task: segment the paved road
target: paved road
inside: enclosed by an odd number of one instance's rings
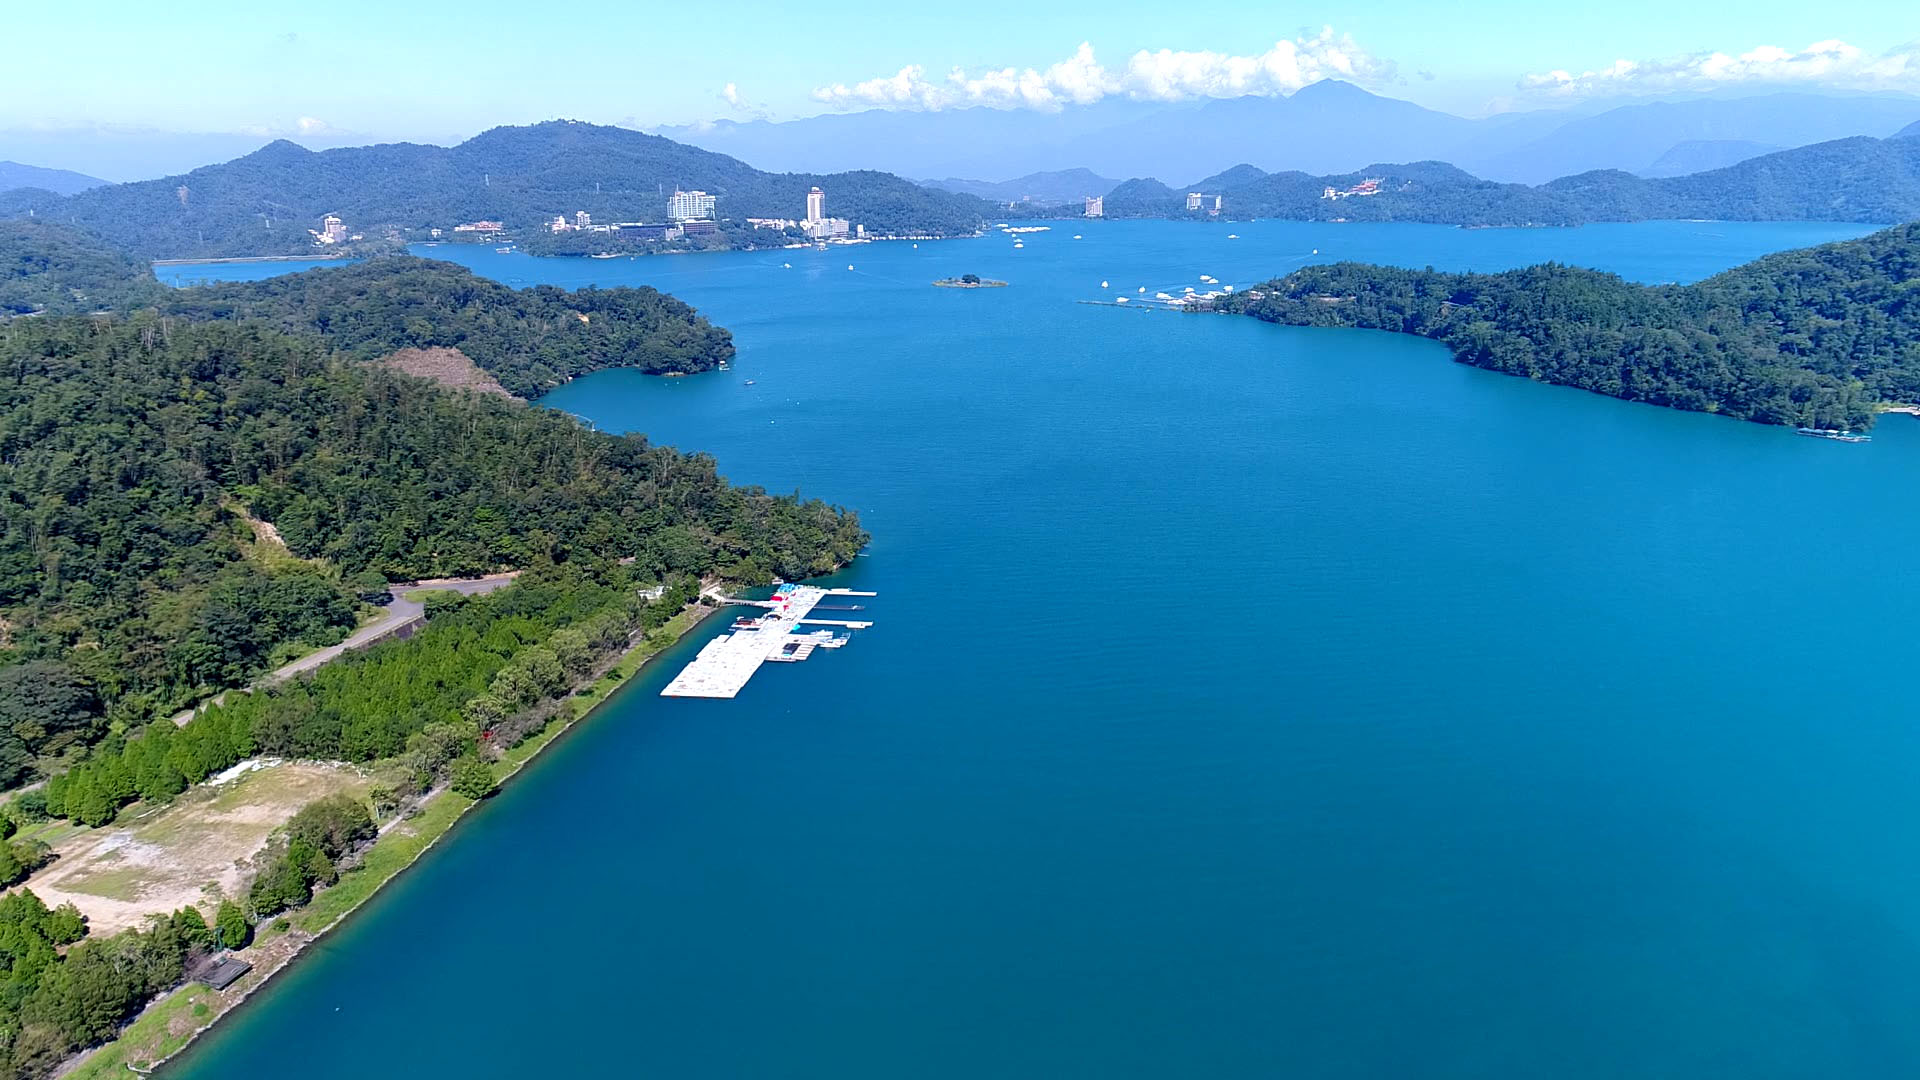
[[[436,579],[391,585],[392,601],[377,620],[359,629],[341,643],[316,650],[256,680],[255,686],[271,685],[317,669],[348,651],[366,647],[398,632],[424,618],[424,603],[406,599],[404,594],[423,589],[456,592],[465,595],[482,595],[499,589],[517,578],[519,570],[475,578]],[[172,717],[175,725],[185,725],[203,704],[220,702],[225,697],[224,693]]]

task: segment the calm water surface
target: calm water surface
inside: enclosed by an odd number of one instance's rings
[[[761,672],[735,702],[661,700],[656,691],[717,625],[683,645],[461,827],[448,843],[175,1067],[169,1077],[584,1076],[851,1078],[1898,1076],[1920,1072],[1920,744],[1911,703],[1920,424],[1895,416],[1863,447],[1625,403],[1468,369],[1423,340],[1077,305],[1121,290],[1178,291],[1205,273],[1241,285],[1321,257],[1488,270],[1552,258],[1651,281],[1692,280],[1765,252],[1859,234],[1853,226],[1662,223],[1533,231],[1269,224],[1072,223],[1028,238],[633,260],[541,260],[464,246],[423,249],[515,284],[653,284],[687,298],[737,334],[735,370],[675,381],[607,371],[562,388],[546,404],[715,457],[731,478],[857,507],[876,541],[840,582],[881,593],[850,648]],[[1011,281],[1003,291],[933,290],[931,279],[971,271]],[[281,268],[165,268],[174,281]]]

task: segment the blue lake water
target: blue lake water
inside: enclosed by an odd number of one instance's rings
[[[857,507],[876,540],[840,581],[881,593],[850,647],[762,671],[734,702],[663,700],[656,692],[720,622],[711,622],[460,827],[434,854],[167,1072],[175,1077],[590,1076],[853,1078],[1893,1076],[1920,1072],[1920,738],[1910,705],[1920,424],[1893,416],[1861,447],[1468,370],[1424,340],[1075,304],[1126,290],[1177,291],[1207,274],[1241,286],[1320,257],[1488,270],[1555,258],[1647,281],[1693,280],[1765,252],[1861,234],[1850,225],[1662,223],[1528,231],[1395,226],[1088,222],[1028,236],[810,251],[609,260],[541,260],[468,246],[420,249],[514,284],[652,284],[689,300],[737,335],[735,370],[672,381],[606,371],[559,389],[545,404],[716,457],[727,476]],[[1012,282],[1006,290],[941,291],[927,282],[968,270]],[[254,265],[162,269],[174,281],[284,270]]]

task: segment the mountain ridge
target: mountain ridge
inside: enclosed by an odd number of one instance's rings
[[[13,161],[0,160],[0,192],[23,188],[33,188],[51,191],[60,195],[67,195],[109,184],[109,181],[70,170],[29,165]]]
[[[1321,80],[1285,97],[1251,96],[1172,103],[1109,100],[1048,113],[975,107],[929,112],[870,110],[781,121],[720,122],[658,129],[661,134],[777,168],[843,167],[856,162],[910,176],[1005,177],[1082,167],[1106,176],[1142,177],[1216,172],[1242,161],[1267,170],[1338,174],[1375,161],[1450,160],[1492,180],[1535,183],[1600,167],[1641,170],[1677,144],[1688,141],[1746,141],[1788,147],[1862,134],[1882,137],[1920,119],[1920,96],[1786,91],[1676,95],[1666,99],[1625,99],[1470,119],[1378,94],[1340,80]]]
[[[903,178],[870,170],[834,174],[766,173],[734,158],[623,128],[556,120],[528,126],[492,128],[451,148],[405,142],[315,151],[286,140],[274,140],[246,156],[166,178],[94,189],[59,198],[11,193],[0,199],[0,214],[48,217],[77,225],[128,251],[158,259],[289,254],[314,250],[310,232],[325,214],[339,214],[349,230],[393,242],[426,238],[428,229],[481,220],[498,220],[517,230],[537,229],[555,216],[586,209],[597,220],[665,221],[667,194],[677,186],[713,193],[718,217],[802,217],[810,186],[826,188],[829,214],[860,222],[879,232],[910,231],[947,236],[976,230],[987,205],[971,196],[925,189]]]

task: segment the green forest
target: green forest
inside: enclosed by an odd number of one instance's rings
[[[18,720],[0,729],[0,783],[31,776],[39,760],[73,751],[269,669],[295,651],[337,640],[352,627],[364,577],[404,580],[559,562],[625,557],[645,576],[714,574],[745,582],[807,577],[845,564],[866,540],[853,515],[822,503],[729,486],[710,458],[585,429],[566,415],[483,395],[447,392],[425,381],[340,357],[314,334],[290,335],[255,322],[192,322],[147,312],[121,319],[36,318],[0,323],[0,694],[0,712]],[[276,524],[287,550],[276,557],[257,542],[243,512]]]
[[[1636,401],[1768,423],[1857,430],[1871,426],[1879,403],[1920,401],[1920,225],[1906,225],[1852,241],[1772,255],[1689,286],[1641,286],[1601,272],[1551,264],[1495,274],[1454,274],[1347,263],[1312,267],[1222,299],[1217,308],[1288,325],[1374,329],[1422,335],[1446,343],[1462,363]]]
[[[532,398],[573,377],[609,367],[630,367],[652,374],[707,371],[734,357],[730,333],[711,324],[682,301],[648,287],[588,288],[571,292],[547,285],[517,290],[453,264],[395,255],[340,268],[325,268],[249,282],[205,285],[168,293],[157,306],[165,313],[197,320],[259,320],[287,331],[320,334],[331,348],[356,359],[372,360],[404,347],[446,346],[460,349],[513,394]]]
[[[1126,181],[1104,197],[1106,217],[1205,218],[1207,213],[1185,210],[1184,194],[1189,191],[1223,195],[1222,217],[1236,219],[1268,218],[1321,221],[1400,221],[1479,226],[1568,226],[1592,222],[1667,219],[1756,220],[1812,220],[1893,223],[1920,218],[1920,136],[1885,138],[1854,137],[1769,154],[1723,168],[1679,177],[1648,179],[1613,169],[1568,176],[1537,187],[1485,180],[1444,162],[1380,164],[1347,174],[1315,176],[1296,171],[1270,173],[1245,165],[1178,191],[1150,178]],[[1379,180],[1379,194],[1325,199],[1327,187],[1343,192],[1367,180]]]
[[[0,221],[0,318],[30,314],[83,314],[102,310],[127,308],[156,302],[166,292],[145,265],[78,229],[30,221]]]
[[[26,216],[81,227],[123,250],[151,258],[199,258],[312,252],[311,234],[324,215],[335,214],[375,247],[428,238],[427,230],[475,220],[499,220],[528,235],[556,216],[585,209],[598,221],[665,221],[667,196],[677,187],[707,191],[717,197],[716,213],[723,218],[801,217],[811,186],[826,190],[829,214],[865,224],[870,232],[958,235],[976,232],[990,204],[971,196],[928,189],[891,174],[869,171],[832,174],[766,173],[733,158],[627,129],[553,120],[532,126],[495,128],[451,148],[401,143],[314,152],[281,140],[246,156],[175,177],[97,188],[66,197],[28,190],[0,197],[0,216]]]
[[[9,814],[56,816],[95,826],[107,824],[130,801],[168,799],[219,771],[258,753],[383,763],[383,775],[400,779],[369,789],[371,804],[339,794],[306,805],[272,836],[240,903],[222,900],[211,923],[194,907],[149,919],[143,929],[86,941],[86,919],[70,905],[50,910],[27,889],[0,899],[0,963],[5,963],[8,993],[0,996],[0,1074],[21,1078],[48,1076],[72,1051],[109,1040],[147,1001],[191,976],[218,949],[247,945],[251,926],[312,901],[376,836],[375,813],[386,818],[443,783],[465,798],[484,798],[496,784],[482,745],[510,746],[549,723],[575,686],[593,678],[640,636],[662,626],[698,596],[698,579],[676,574],[662,590],[638,591],[639,570],[615,561],[540,563],[510,587],[480,598],[440,593],[427,627],[410,639],[389,641],[337,660],[304,679],[231,696],[178,728],[161,718],[130,735],[112,734],[81,761],[15,801]]]
[[[408,783],[400,796],[425,793],[484,738],[507,746],[529,731],[525,718],[545,719],[540,706],[565,696],[595,665],[627,648],[634,634],[659,627],[698,595],[697,578],[679,574],[665,594],[650,601],[634,588],[639,572],[615,562],[537,566],[511,587],[481,598],[446,594],[421,632],[342,657],[304,678],[266,686],[208,706],[182,727],[159,719],[131,736],[104,739],[81,762],[51,776],[37,810],[95,827],[112,821],[122,807],[136,800],[164,800],[255,754],[361,763],[401,757]]]
[[[51,1074],[72,1051],[108,1039],[155,994],[176,985],[190,968],[215,948],[215,933],[199,910],[190,907],[152,918],[143,930],[128,930],[104,939],[88,938],[84,917],[69,903],[50,909],[28,889],[21,889],[0,898],[0,968],[6,992],[0,995],[0,1073],[10,1077],[39,1077]],[[221,905],[229,923],[240,913],[230,905]]]
[[[731,336],[679,300],[648,287],[589,288],[570,292],[549,285],[517,290],[453,264],[398,255],[247,282],[219,283],[176,290],[160,285],[148,267],[116,252],[77,229],[34,222],[0,222],[0,316],[151,309],[192,320],[259,320],[289,332],[318,334],[334,349],[355,359],[374,360],[403,347],[456,347],[516,396],[532,398],[571,378],[608,367],[631,367],[650,374],[691,373],[712,369],[734,357]]]

